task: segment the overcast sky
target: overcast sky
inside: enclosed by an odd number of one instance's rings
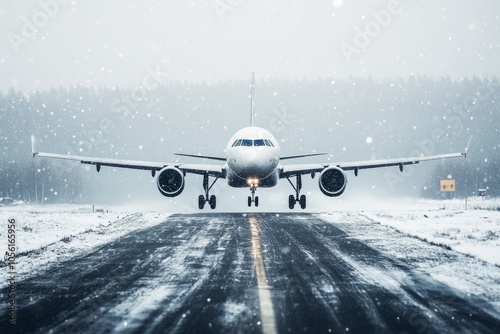
[[[249,79],[253,70],[259,78],[302,78],[360,76],[407,78],[410,74],[434,76],[448,75],[453,78],[468,76],[500,76],[500,0],[436,0],[402,1],[397,5],[388,0],[326,0],[322,1],[254,0],[187,1],[183,0],[102,1],[92,0],[20,0],[3,2],[0,11],[0,90],[5,92],[11,87],[28,90],[74,85],[136,87],[150,71],[161,73],[162,80],[203,81],[214,83],[222,80]]]

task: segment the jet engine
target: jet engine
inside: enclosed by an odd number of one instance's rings
[[[322,192],[326,195],[331,197],[335,197],[339,196],[344,192],[347,182],[347,177],[343,170],[337,167],[331,167],[326,168],[322,171],[319,180],[319,187]]]
[[[164,167],[159,173],[157,177],[157,185],[159,190],[161,194],[167,197],[174,197],[179,195],[183,191],[185,183],[184,182],[184,175],[182,171],[175,167]]]

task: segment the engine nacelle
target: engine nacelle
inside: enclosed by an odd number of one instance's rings
[[[184,175],[182,171],[175,167],[164,167],[159,173],[157,177],[157,185],[159,190],[161,194],[167,197],[174,197],[179,195],[183,191],[185,183],[184,182]]]
[[[322,171],[319,180],[319,187],[322,192],[326,195],[332,197],[336,197],[341,195],[344,191],[346,187],[347,181],[347,177],[343,170],[337,167],[328,167]]]

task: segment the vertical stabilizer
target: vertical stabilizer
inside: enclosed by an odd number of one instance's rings
[[[250,99],[250,104],[251,120],[250,118],[251,123],[251,127],[253,127],[255,126],[254,117],[255,119],[254,104],[255,85],[255,79],[254,72],[252,72],[251,90]]]

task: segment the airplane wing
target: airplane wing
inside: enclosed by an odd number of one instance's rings
[[[351,162],[336,162],[328,163],[304,164],[282,165],[280,172],[280,178],[286,178],[292,176],[315,173],[315,172],[319,172],[328,167],[335,166],[347,171],[352,169],[357,177],[359,170],[364,169],[379,168],[383,167],[398,166],[401,172],[406,164],[407,165],[420,164],[420,162],[425,161],[444,159],[462,157],[466,158],[468,145],[464,152],[426,156],[403,158],[374,160]]]
[[[37,156],[42,157],[78,161],[83,164],[95,165],[98,172],[104,166],[120,168],[136,169],[145,170],[150,170],[153,174],[157,171],[159,171],[165,167],[170,166],[177,168],[188,173],[198,174],[202,175],[207,174],[214,177],[225,178],[225,167],[222,165],[198,164],[172,163],[156,162],[132,160],[116,159],[90,157],[82,156],[59,154],[40,152],[33,152],[33,157]]]
[[[170,166],[175,167],[185,172],[204,175],[205,174],[220,178],[226,178],[225,166],[221,165],[199,164],[169,163],[132,160],[116,159],[91,157],[72,155],[39,152],[35,151],[34,138],[32,138],[32,153],[33,157],[39,156],[40,157],[78,161],[83,164],[95,165],[98,172],[102,166],[144,170],[150,170],[153,175],[165,167]]]

